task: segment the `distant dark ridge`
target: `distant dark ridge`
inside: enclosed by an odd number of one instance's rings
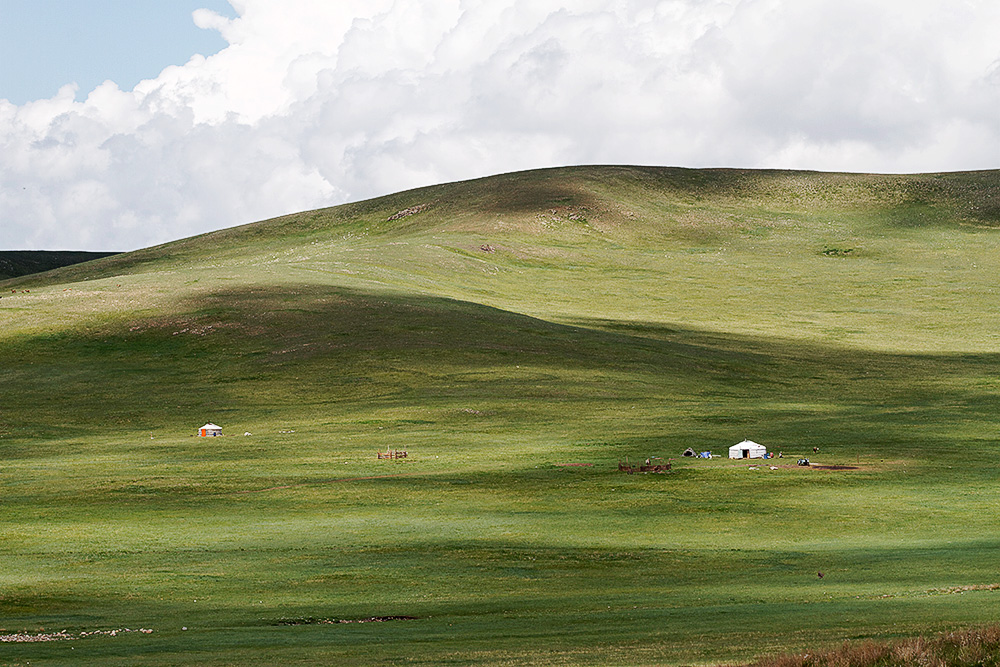
[[[4,280],[42,272],[88,261],[119,254],[114,252],[56,251],[0,251],[0,280]]]

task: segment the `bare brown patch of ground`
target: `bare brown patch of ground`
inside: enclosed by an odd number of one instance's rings
[[[417,617],[409,616],[376,616],[360,619],[344,619],[314,618],[310,617],[304,618],[280,619],[272,625],[285,626],[318,625],[350,624],[363,623],[378,623],[407,620],[417,620]]]

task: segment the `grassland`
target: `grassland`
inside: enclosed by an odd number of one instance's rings
[[[1000,385],[995,275],[1000,274],[1000,172],[906,176],[593,167],[527,172],[428,188],[326,210],[307,212],[0,283],[0,634],[147,628],[155,631],[54,642],[0,644],[0,665],[102,661],[107,664],[713,664],[867,638],[894,638],[995,621],[1000,592],[996,417]],[[785,454],[774,470],[721,460],[679,460],[686,446],[719,454],[746,436]],[[675,458],[668,475],[622,475],[616,462],[626,456]],[[855,469],[835,471],[789,467],[798,455]],[[193,431],[209,419],[226,427],[227,437],[203,441]],[[407,460],[378,461],[375,451],[408,449]],[[391,616],[415,617],[380,623],[329,623]]]

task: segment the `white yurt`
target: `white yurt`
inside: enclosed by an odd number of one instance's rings
[[[750,440],[745,440],[729,448],[729,459],[755,458],[765,458],[767,453],[766,447]]]
[[[199,437],[207,437],[222,436],[222,427],[218,426],[213,423],[209,423],[199,428]]]

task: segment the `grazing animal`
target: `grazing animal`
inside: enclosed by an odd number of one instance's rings
[[[824,576],[824,575],[822,571],[818,572],[818,576],[821,580]]]

